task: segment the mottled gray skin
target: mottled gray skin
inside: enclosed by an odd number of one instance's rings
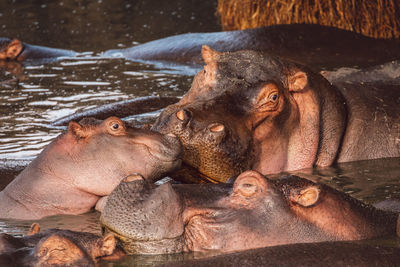
[[[36,219],[57,214],[80,214],[90,211],[101,198],[108,196],[123,178],[133,173],[139,172],[147,179],[154,181],[163,177],[163,175],[180,167],[181,161],[181,146],[179,140],[174,136],[162,135],[153,131],[128,127],[119,118],[111,117],[103,121],[88,119],[84,120],[80,123],[70,122],[68,131],[55,139],[0,193],[0,218],[27,219]],[[101,210],[101,205],[97,208]]]
[[[357,240],[396,234],[397,214],[378,210],[330,188],[295,176],[285,176],[276,181],[266,179],[256,172],[250,170],[240,175],[234,184],[200,185],[166,184],[156,187],[139,178],[128,181],[123,180],[119,186],[111,193],[100,219],[103,229],[113,233],[121,240],[125,251],[129,254],[154,254],[175,253],[185,251],[204,251],[226,252],[295,243],[309,243],[326,241]]]
[[[202,65],[201,50],[202,45],[207,45],[219,51],[255,50],[272,53],[276,55],[292,59],[314,67],[318,69],[322,67],[327,68],[349,66],[366,66],[386,62],[400,57],[399,43],[395,41],[374,39],[352,32],[319,25],[293,24],[289,25],[277,25],[245,30],[207,33],[190,33],[173,36],[153,41],[124,49],[107,50],[103,56],[122,57],[131,60],[178,62],[182,63]]]
[[[208,258],[170,262],[159,266],[192,266],[196,267],[205,266],[235,266],[239,267],[266,266],[285,266],[289,267],[296,266],[325,266],[330,267],[355,266],[359,267],[382,266],[397,266],[400,261],[400,249],[398,248],[368,245],[358,243],[340,242],[324,242],[318,243],[296,244],[262,248],[212,257]]]
[[[247,169],[253,169],[265,174],[296,170],[316,166],[329,166],[335,163],[391,157],[400,157],[400,86],[393,82],[354,83],[340,82],[332,85],[322,75],[315,73],[303,65],[270,55],[253,51],[241,51],[229,53],[220,53],[204,46],[203,55],[207,64],[194,78],[191,88],[177,104],[169,106],[163,111],[152,128],[163,133],[174,133],[180,138],[184,146],[184,163],[195,168],[202,174],[211,179],[223,182]],[[277,99],[268,99],[273,92]]]

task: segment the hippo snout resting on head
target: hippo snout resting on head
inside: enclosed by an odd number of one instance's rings
[[[202,53],[206,66],[195,76],[191,88],[179,102],[166,108],[161,114],[152,128],[163,133],[175,133],[181,140],[184,147],[184,163],[195,168],[202,174],[212,180],[222,182],[248,169],[254,169],[264,174],[295,170],[317,166],[328,166],[336,162],[343,162],[400,156],[400,87],[395,85],[359,84],[344,83],[334,86],[319,74],[312,72],[305,66],[256,51],[244,51],[220,53],[204,45]]]
[[[138,176],[130,176],[123,180],[110,195],[100,219],[103,230],[112,232],[121,240],[125,251],[130,254],[173,253],[184,251],[210,251],[224,252],[294,243],[302,243],[345,240],[358,240],[396,234],[397,214],[374,209],[344,194],[319,183],[315,183],[299,177],[289,175],[275,181],[267,179],[255,171],[248,171],[241,174],[233,184],[205,184],[201,185],[181,184],[164,184],[157,187]]]
[[[91,119],[84,119],[79,123],[71,122],[66,133],[61,135],[45,148],[38,157],[27,166],[0,194],[0,218],[34,219],[57,214],[77,214],[84,213],[93,208],[101,197],[109,195],[119,183],[121,179],[133,173],[139,172],[150,181],[154,181],[160,178],[165,174],[179,167],[181,163],[181,147],[179,139],[172,135],[163,135],[156,132],[128,127],[119,119],[114,116],[102,121]]]

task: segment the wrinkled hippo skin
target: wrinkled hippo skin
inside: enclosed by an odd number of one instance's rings
[[[339,83],[332,85],[322,76],[302,65],[266,54],[253,51],[241,51],[230,53],[221,53],[205,46],[202,53],[206,66],[195,76],[191,88],[177,104],[167,107],[161,114],[152,128],[163,133],[174,133],[180,138],[184,146],[184,163],[197,169],[203,175],[215,181],[223,182],[247,169],[253,169],[265,174],[296,170],[316,166],[329,166],[336,162],[343,162],[400,156],[400,107],[399,103],[400,95],[399,85],[387,84]]]
[[[38,224],[33,224],[30,233],[22,237],[15,237],[8,234],[0,234],[0,265],[3,266],[94,266],[96,261],[103,257],[113,255],[122,254],[120,249],[116,247],[117,242],[114,236],[110,234],[103,237],[91,233],[83,232],[77,232],[68,230],[52,229],[46,230],[40,233]]]
[[[167,173],[179,167],[181,162],[181,146],[179,141],[175,136],[163,135],[152,131],[127,127],[119,118],[111,117],[103,121],[87,118],[78,123],[70,122],[67,132],[59,136],[43,150],[38,157],[27,166],[0,194],[0,218],[27,219],[34,219],[57,214],[79,214],[87,212],[94,207],[100,198],[109,195],[119,183],[121,179],[133,173],[138,172],[151,181],[157,180]]]
[[[73,57],[77,55],[76,51],[40,46],[27,44],[17,39],[12,40],[7,38],[0,37],[0,60],[17,61],[24,61],[28,60],[35,61],[49,61],[54,60],[60,57]]]
[[[255,171],[248,171],[241,174],[233,184],[206,184],[202,185],[182,184],[164,184],[157,187],[138,177],[124,179],[110,195],[100,219],[104,232],[112,232],[120,240],[125,251],[129,254],[151,254],[174,253],[185,251],[204,251],[226,252],[297,243],[310,243],[328,241],[360,240],[396,234],[398,215],[394,213],[378,210],[331,188],[296,176],[286,175],[275,181],[267,179]]]
[[[202,65],[201,50],[202,45],[207,45],[219,51],[257,50],[271,53],[275,55],[285,57],[319,69],[322,67],[330,69],[335,67],[352,66],[369,66],[400,58],[400,43],[396,41],[374,39],[349,31],[318,25],[293,24],[289,25],[277,25],[252,29],[235,31],[204,33],[190,33],[173,36],[138,45],[133,47],[106,51],[103,56],[120,57],[132,60],[177,62],[181,63]]]
[[[359,267],[376,266],[397,266],[400,261],[400,249],[396,248],[361,244],[346,242],[323,242],[319,243],[296,244],[272,247],[262,248],[239,252],[202,259],[179,261],[164,264],[158,266],[191,266],[195,267],[206,266],[236,266],[240,267],[251,266],[302,266],[306,267],[311,266],[335,266],[339,267],[346,266],[355,266]]]
[[[111,116],[116,116],[122,118],[138,114],[141,114],[156,111],[166,107],[167,106],[178,102],[180,98],[171,96],[147,96],[126,100],[120,101],[97,107],[80,112],[69,115],[58,119],[51,124],[57,126],[63,125],[67,125],[72,120],[77,121],[82,119],[85,117],[94,117],[97,119],[105,119]]]

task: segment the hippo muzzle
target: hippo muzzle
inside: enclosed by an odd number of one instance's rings
[[[155,123],[152,129],[164,134],[171,133],[179,137],[183,145],[183,163],[195,168],[200,174],[200,175],[213,182],[224,182],[231,178],[235,177],[242,172],[250,167],[249,164],[251,150],[249,134],[244,125],[236,123],[232,115],[224,116],[220,116],[223,112],[218,112],[212,102],[210,103],[197,103],[185,106],[173,105],[166,108]]]
[[[183,251],[183,246],[182,237],[184,227],[182,219],[183,206],[179,196],[175,193],[170,184],[164,184],[158,187],[153,186],[139,175],[133,175],[125,178],[109,197],[100,219],[104,231],[113,233],[121,241],[126,252],[130,254],[156,254],[175,253]]]

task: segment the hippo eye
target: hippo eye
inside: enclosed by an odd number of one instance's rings
[[[112,130],[118,130],[120,126],[119,123],[116,122],[111,125]]]
[[[116,136],[119,135],[124,135],[126,133],[125,130],[124,123],[120,121],[116,120],[112,120],[108,122],[107,129],[108,133],[109,133]]]
[[[275,102],[277,101],[279,96],[278,97],[278,93],[274,93],[270,95],[270,101],[274,103]]]

